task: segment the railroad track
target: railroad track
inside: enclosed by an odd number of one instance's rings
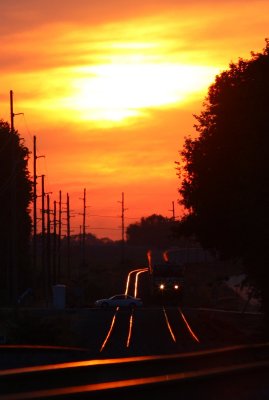
[[[5,400],[61,398],[98,398],[102,399],[123,398],[117,396],[126,396],[130,399],[138,398],[143,393],[154,394],[155,398],[162,398],[167,392],[177,390],[181,393],[191,394],[198,393],[200,400],[205,395],[219,389],[220,383],[224,394],[230,386],[239,393],[237,399],[253,399],[249,386],[257,392],[268,394],[269,390],[268,374],[269,370],[269,343],[260,343],[255,345],[234,346],[211,350],[162,356],[133,357],[120,359],[90,360],[67,363],[0,370],[0,400]],[[215,399],[222,399],[222,393],[215,394]],[[239,397],[244,394],[250,397]]]
[[[118,306],[111,317],[111,321],[100,347],[100,353],[106,353],[108,347],[110,351],[108,355],[113,354],[113,345],[115,349],[114,352],[125,348],[127,350],[131,347],[133,339],[133,329],[138,319],[137,316],[137,310],[122,310]],[[166,342],[170,341],[178,346],[181,343],[182,348],[187,343],[200,343],[200,340],[197,334],[193,330],[190,323],[180,307],[175,307],[172,309],[163,305],[161,308],[162,312],[159,318],[160,322],[160,325],[167,335]],[[139,268],[129,272],[126,282],[125,289],[125,294],[130,294],[137,298],[139,275],[147,272],[147,268]],[[140,341],[140,348],[144,344]],[[139,329],[143,331],[143,326]],[[174,347],[174,351],[178,348]]]

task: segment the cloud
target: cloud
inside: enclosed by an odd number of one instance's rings
[[[267,35],[269,19],[269,1],[238,0],[208,1],[192,0],[138,0],[134,2],[119,0],[72,0],[50,2],[46,0],[11,0],[0,2],[1,18],[0,32],[1,38],[1,86],[0,101],[1,117],[9,121],[9,89],[14,91],[14,112],[24,112],[25,116],[16,116],[15,125],[32,150],[32,134],[37,136],[38,154],[46,157],[38,159],[38,174],[46,174],[46,189],[56,198],[60,187],[65,192],[69,191],[74,207],[80,208],[83,188],[87,187],[90,206],[108,208],[113,203],[115,213],[120,213],[118,201],[122,191],[126,192],[126,201],[130,218],[137,211],[138,216],[154,212],[169,215],[171,201],[178,197],[177,189],[178,183],[174,162],[178,159],[184,136],[195,134],[193,113],[200,113],[209,82],[213,82],[216,72],[227,68],[230,61],[237,61],[238,57],[249,57],[251,51],[260,51],[264,45],[264,39]],[[160,95],[163,101],[165,93],[158,90],[170,80],[169,86],[174,89],[180,79],[182,83],[187,82],[184,68],[189,69],[189,84],[194,84],[197,67],[211,71],[205,85],[196,91],[188,93],[183,102],[148,102],[148,92],[155,93],[154,100]],[[111,123],[100,125],[93,117],[93,113],[114,116]],[[110,101],[109,108],[96,110],[97,96],[103,105]],[[129,112],[132,117],[116,120],[120,112]],[[138,97],[140,87],[146,90],[142,98]],[[156,80],[152,79],[156,71],[161,71]],[[98,78],[93,85],[92,78]],[[83,116],[80,112],[83,104]]]

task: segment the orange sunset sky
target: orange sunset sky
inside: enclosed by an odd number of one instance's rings
[[[231,61],[237,62],[239,57],[250,58],[250,51],[262,51],[269,33],[269,1],[191,0],[137,0],[132,2],[116,0],[0,0],[1,69],[0,82],[0,118],[10,122],[9,91],[14,90],[14,112],[24,114],[15,116],[15,127],[24,139],[27,147],[33,151],[33,135],[37,140],[37,156],[46,156],[37,159],[37,176],[45,174],[45,187],[52,201],[58,200],[60,189],[64,203],[68,192],[72,211],[71,228],[73,233],[79,232],[82,221],[84,187],[87,195],[87,231],[99,237],[121,238],[121,199],[124,192],[126,226],[154,213],[172,218],[172,205],[174,201],[176,217],[180,217],[183,211],[178,204],[178,188],[180,183],[176,173],[176,166],[185,136],[195,135],[193,114],[200,113],[209,85],[214,82],[216,74],[228,68]],[[32,153],[28,167],[32,174]],[[41,190],[41,182],[38,177],[38,196]]]

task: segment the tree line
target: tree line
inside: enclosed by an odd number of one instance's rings
[[[0,254],[1,266],[0,270],[1,302],[14,303],[17,296],[18,292],[31,282],[30,257],[30,243],[31,227],[30,206],[32,199],[32,182],[29,174],[28,167],[29,151],[20,137],[18,131],[12,131],[8,123],[2,120],[0,122],[0,219]]]
[[[194,116],[196,121],[195,128],[197,135],[194,139],[188,135],[180,152],[180,160],[176,161],[178,175],[181,181],[179,189],[180,202],[188,212],[182,221],[180,231],[186,234],[194,234],[205,248],[216,248],[222,258],[240,259],[243,263],[248,282],[256,293],[261,296],[263,310],[267,319],[265,326],[269,327],[269,275],[268,254],[269,232],[269,73],[269,40],[265,39],[266,45],[262,52],[251,52],[251,58],[247,60],[240,58],[237,63],[230,63],[229,68],[216,76],[214,83],[210,86],[200,114]]]

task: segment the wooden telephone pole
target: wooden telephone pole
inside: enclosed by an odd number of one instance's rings
[[[36,151],[36,136],[34,136],[33,147],[33,198],[33,263],[34,273],[36,270],[36,263],[37,243],[37,184],[36,163],[36,158],[37,160]]]
[[[53,248],[52,267],[52,283],[55,284],[56,282],[56,264],[57,246],[57,204],[56,200],[54,200],[53,213]]]
[[[68,280],[70,280],[71,276],[70,259],[70,204],[69,195],[67,192],[67,268]]]
[[[82,235],[82,262],[84,266],[86,262],[86,247],[85,249],[86,243],[85,244],[86,240],[86,188],[84,188],[83,203],[83,218]]]
[[[13,92],[14,91],[10,90],[10,120],[12,149],[11,158],[11,171],[13,179],[11,189],[11,239],[10,263],[7,277],[8,275],[8,292],[9,302],[15,305],[18,292],[17,294],[18,289],[17,264],[17,198],[16,194],[17,178],[17,168],[16,151],[15,147],[16,143],[15,141],[14,122],[13,99]]]
[[[46,266],[45,253],[46,255],[45,246],[45,236],[46,232],[45,227],[45,183],[44,181],[45,175],[41,175],[41,192],[42,190],[41,197],[41,236],[42,244],[41,257],[42,273],[42,277],[44,285],[44,293],[43,293],[46,299]]]
[[[122,236],[121,245],[122,243],[121,252],[121,262],[124,263],[125,259],[125,211],[126,209],[124,203],[124,194],[122,191],[121,209],[121,228]]]
[[[47,306],[49,302],[49,291],[51,287],[51,226],[50,211],[51,213],[50,206],[50,197],[48,193],[46,197],[47,199],[47,207],[46,211],[47,215],[47,231],[46,242],[47,246],[46,257],[46,296]]]
[[[37,156],[36,143],[36,136],[34,136],[33,139],[33,236],[32,240],[33,248],[33,267],[34,273],[36,272],[37,256],[37,197],[38,199],[37,190],[37,159],[45,156]],[[42,207],[42,234],[44,234],[44,200],[43,195],[44,197],[44,191],[43,189],[42,196],[42,202],[43,200]],[[44,190],[44,188],[44,175],[42,175],[42,186]]]
[[[62,193],[60,189],[59,194],[59,201],[58,220],[58,269],[57,278],[59,282],[61,279],[61,239],[62,232],[61,234],[62,226]]]
[[[172,210],[169,211],[172,211],[172,219],[175,220],[175,212],[174,201],[172,201]]]
[[[11,126],[11,131],[13,134],[14,130],[14,117],[15,115],[13,111],[13,92],[14,91],[10,90],[10,110]]]

